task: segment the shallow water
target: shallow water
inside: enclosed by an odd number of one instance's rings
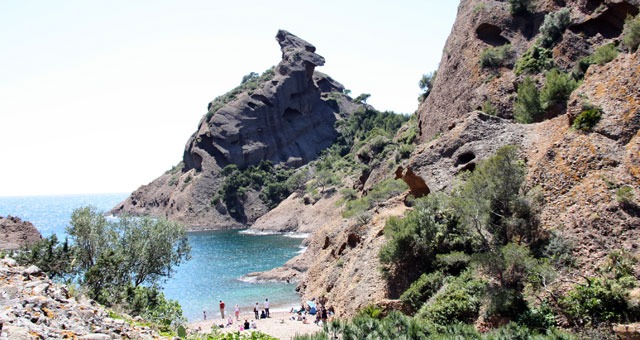
[[[272,309],[284,309],[299,303],[299,298],[295,290],[295,284],[275,283],[252,283],[241,279],[245,275],[252,272],[266,270],[282,265],[300,251],[301,238],[296,235],[257,235],[236,230],[226,231],[195,232],[188,235],[192,250],[192,259],[178,267],[175,274],[162,284],[165,294],[168,298],[177,300],[182,306],[184,315],[191,321],[202,319],[203,313],[206,309],[208,318],[219,317],[218,303],[221,299],[225,301],[227,313],[233,311],[233,307],[237,302],[244,313],[252,309],[255,302],[260,302],[261,307],[266,298],[270,300]],[[91,204],[101,211],[107,211],[126,198],[128,194],[101,194],[96,195],[41,196],[23,197],[0,197],[0,216],[12,215],[33,223],[45,237],[55,233],[63,239],[73,209]]]

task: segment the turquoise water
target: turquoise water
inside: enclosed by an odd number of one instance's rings
[[[243,279],[244,275],[252,272],[266,270],[282,265],[300,251],[301,238],[278,235],[253,235],[234,230],[189,233],[188,237],[192,248],[192,259],[178,267],[176,273],[162,284],[166,297],[176,300],[181,304],[185,316],[191,321],[202,319],[203,311],[206,310],[208,318],[219,317],[218,302],[223,299],[227,306],[227,311],[232,311],[235,304],[239,305],[242,311],[251,310],[256,301],[262,304],[267,297],[273,310],[299,304],[299,298],[295,290],[295,284],[275,283],[252,283]],[[96,195],[41,196],[25,197],[0,197],[0,216],[12,215],[33,223],[45,237],[56,233],[59,237],[64,236],[72,211],[76,208],[87,205],[93,205],[101,211],[107,211],[126,198],[127,194],[101,194]]]

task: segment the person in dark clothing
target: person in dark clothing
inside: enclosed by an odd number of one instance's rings
[[[263,319],[267,317],[267,316],[264,310],[263,309],[260,315],[260,318]]]
[[[250,328],[250,322],[249,324],[248,320],[245,319],[244,324],[244,329],[247,330]]]

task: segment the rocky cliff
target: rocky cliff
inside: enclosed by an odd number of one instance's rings
[[[33,224],[27,221],[22,221],[20,218],[11,216],[4,217],[0,216],[0,235],[2,236],[0,239],[0,250],[14,250],[26,245],[36,242],[42,238],[40,233]]]
[[[282,60],[274,69],[268,70],[260,76],[253,73],[245,77],[239,87],[209,103],[207,113],[200,122],[197,131],[189,138],[180,164],[147,185],[141,187],[122,203],[113,209],[113,213],[150,214],[184,222],[193,230],[235,228],[246,226],[268,211],[267,206],[261,201],[257,192],[250,190],[243,196],[241,211],[230,213],[229,208],[213,199],[218,193],[224,179],[220,172],[226,166],[232,164],[242,169],[268,159],[274,164],[289,167],[296,167],[306,164],[333,143],[338,134],[334,124],[353,108],[349,98],[342,94],[344,87],[330,77],[314,70],[325,63],[324,58],[317,54],[314,46],[290,33],[282,30],[275,35],[282,52]]]
[[[433,89],[417,111],[420,140],[411,158],[395,171],[372,170],[387,173],[377,178],[404,177],[411,188],[426,193],[450,190],[458,174],[466,170],[474,171],[476,163],[492,155],[499,147],[510,144],[518,146],[527,168],[526,189],[539,187],[545,199],[540,217],[543,229],[559,233],[575,245],[572,253],[580,269],[562,273],[564,282],[575,282],[580,276],[594,273],[611,250],[622,249],[640,256],[637,241],[640,237],[640,110],[640,52],[627,53],[619,46],[625,18],[638,14],[639,1],[612,0],[538,1],[525,12],[513,14],[507,1],[491,0],[463,0],[460,4],[457,18],[445,48]],[[401,196],[374,207],[370,222],[363,225],[341,218],[339,212],[331,211],[334,217],[325,224],[302,218],[294,220],[300,230],[315,230],[307,240],[308,250],[277,270],[265,274],[297,279],[304,298],[324,297],[344,315],[353,315],[358,309],[373,303],[393,307],[398,296],[382,278],[377,255],[384,238],[383,226],[387,216],[401,215],[405,208]],[[569,22],[551,49],[550,63],[566,73],[576,70],[582,60],[606,44],[615,44],[621,52],[609,62],[589,65],[581,84],[573,91],[566,104],[552,106],[545,115],[532,124],[519,124],[514,119],[514,108],[518,87],[527,75],[515,73],[515,65],[541,38],[540,28],[546,15],[563,9],[569,9]],[[480,57],[486,49],[507,46],[510,51],[503,63],[494,67],[481,67]],[[582,130],[572,127],[575,118],[590,107],[597,107],[602,117],[591,129]],[[545,76],[545,68],[528,75],[536,80],[540,89]],[[264,216],[257,228],[272,224],[263,219],[275,217],[271,214]],[[631,194],[621,199],[620,188],[630,188]],[[282,205],[295,206],[296,197],[292,197]]]

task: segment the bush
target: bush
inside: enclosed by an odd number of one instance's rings
[[[403,266],[406,271],[418,274],[431,271],[434,267],[437,254],[446,253],[456,250],[464,250],[471,241],[469,236],[461,225],[455,211],[449,207],[444,197],[436,195],[430,195],[424,198],[417,200],[415,208],[402,219],[396,218],[390,218],[385,227],[386,243],[380,250],[381,263],[388,264],[392,263]]]
[[[515,65],[515,72],[517,76],[524,73],[534,74],[553,67],[552,51],[537,44],[535,44],[525,52],[518,60]]]
[[[422,274],[418,280],[414,281],[406,291],[400,296],[400,300],[405,304],[412,307],[414,310],[418,310],[422,305],[425,302],[439,290],[444,283],[445,277],[442,271],[437,271],[427,274]]]
[[[553,69],[546,73],[545,83],[540,92],[540,97],[543,108],[547,108],[553,105],[553,104],[566,102],[570,95],[577,86],[577,83],[570,74],[561,72],[556,69]]]
[[[420,89],[424,92],[418,98],[419,102],[423,102],[428,97],[430,93],[433,89],[433,86],[436,80],[437,75],[437,71],[433,71],[433,72],[427,74],[423,74],[418,84]]]
[[[578,325],[597,324],[601,322],[616,322],[624,320],[625,315],[629,308],[626,301],[627,293],[625,287],[617,280],[601,278],[588,278],[587,284],[579,285],[567,293],[560,301],[560,305],[564,313],[574,324]]]
[[[634,194],[633,188],[630,186],[624,186],[619,188],[616,192],[616,201],[622,205],[629,205],[633,204]]]
[[[593,64],[603,65],[611,61],[617,57],[619,53],[617,49],[613,43],[611,43],[598,47],[592,56],[590,56],[591,62]]]
[[[624,26],[622,36],[622,43],[630,52],[634,52],[640,44],[640,15],[638,15],[634,18],[628,17],[626,18]]]
[[[547,48],[553,47],[557,41],[561,38],[566,28],[567,28],[571,21],[569,8],[565,7],[555,12],[550,13],[545,16],[544,21],[540,29],[540,35],[539,41],[541,46]]]
[[[572,127],[578,130],[587,131],[591,131],[599,121],[601,118],[601,110],[600,108],[588,105],[585,105],[580,113],[576,117],[573,122]]]
[[[419,310],[418,317],[429,320],[439,325],[447,325],[454,324],[458,322],[471,322],[477,318],[483,296],[485,292],[486,282],[480,279],[474,278],[472,271],[467,271],[460,276],[452,279],[443,290],[439,291],[432,299]]]
[[[524,14],[531,12],[533,9],[533,4],[531,0],[509,0],[510,7],[510,11],[513,15]]]
[[[482,112],[492,116],[496,116],[497,115],[497,111],[496,109],[492,104],[490,100],[487,100],[483,103],[482,108]]]
[[[531,123],[538,119],[542,115],[543,111],[539,91],[536,86],[535,82],[531,77],[527,76],[522,83],[518,86],[516,101],[514,107],[514,117],[517,122],[526,124]]]
[[[572,72],[575,79],[582,79],[590,65],[594,64],[603,65],[611,61],[616,58],[619,53],[614,43],[601,46],[595,50],[595,52],[591,55],[580,59],[574,68]]]
[[[401,180],[387,179],[375,185],[367,195],[357,199],[347,202],[346,207],[342,215],[346,218],[354,217],[368,210],[374,206],[385,201],[391,197],[396,196],[405,191],[408,187],[405,182]]]
[[[513,50],[510,44],[505,45],[496,47],[491,47],[487,48],[481,52],[480,57],[480,66],[483,68],[495,68],[499,67],[504,66],[510,61],[513,56]]]

